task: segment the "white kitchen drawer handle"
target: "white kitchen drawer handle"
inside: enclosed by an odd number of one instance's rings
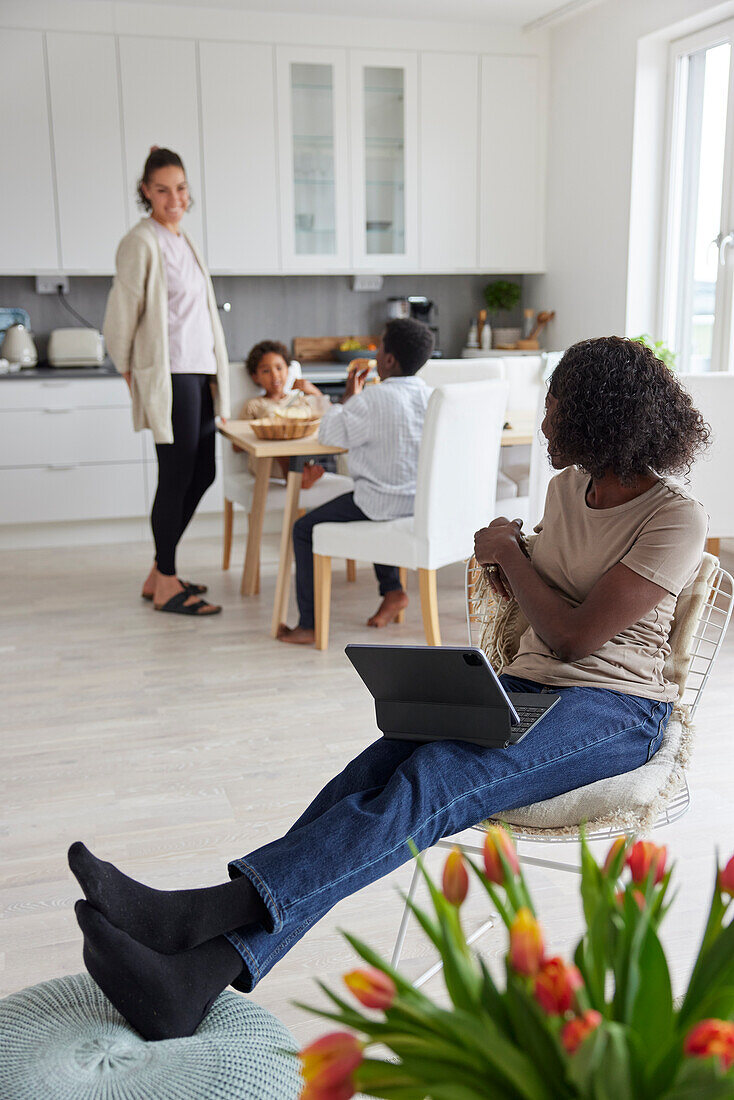
[[[44,413],[50,413],[54,414],[63,413],[68,413],[73,411],[73,407],[60,407],[58,408],[44,407],[43,410]]]
[[[64,471],[73,470],[79,468],[79,464],[50,464],[46,466],[46,470],[53,471]]]

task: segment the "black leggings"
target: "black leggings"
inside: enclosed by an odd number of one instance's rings
[[[163,575],[176,575],[175,556],[177,546],[205,491],[215,480],[215,424],[210,375],[197,374],[173,374],[172,379],[173,402],[172,407],[173,444],[156,444],[159,471],[157,490],[152,509],[151,520],[158,569]]]

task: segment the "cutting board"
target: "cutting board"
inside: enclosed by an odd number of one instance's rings
[[[348,339],[358,339],[365,347],[370,344],[379,345],[379,337],[371,336],[356,335],[318,338],[296,337],[293,341],[293,358],[301,363],[308,362],[325,362],[335,360],[334,353],[342,342]]]

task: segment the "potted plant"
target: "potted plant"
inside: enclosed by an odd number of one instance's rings
[[[486,833],[483,868],[474,864],[456,846],[447,858],[440,890],[422,868],[434,908],[431,915],[410,904],[419,922],[440,953],[451,1008],[440,1007],[360,941],[346,937],[366,965],[345,975],[344,980],[356,1004],[321,985],[332,1004],[332,1010],[310,1010],[348,1029],[330,1033],[300,1051],[305,1085],[301,1100],[347,1100],[358,1092],[388,1100],[681,1100],[730,1098],[734,1095],[734,923],[726,920],[734,893],[734,857],[716,874],[706,927],[684,998],[673,1001],[670,973],[657,930],[668,909],[667,895],[671,876],[664,846],[618,837],[600,866],[582,842],[581,894],[586,927],[571,961],[547,955],[542,932],[510,836],[497,826]],[[461,909],[473,874],[507,927],[509,938],[502,987],[467,945],[461,921]],[[377,1045],[389,1051],[389,1062],[367,1052]]]
[[[650,348],[659,359],[672,371],[676,371],[676,364],[677,356],[662,340],[654,341],[650,334],[645,333],[631,339]]]
[[[494,322],[498,315],[507,314],[516,308],[521,298],[520,284],[506,280],[498,280],[486,285],[483,291],[485,302],[493,320],[493,344],[495,348],[513,347],[521,335],[521,328],[498,327]]]

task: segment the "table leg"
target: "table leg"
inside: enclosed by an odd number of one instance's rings
[[[279,566],[271,626],[271,636],[276,638],[279,624],[286,621],[289,595],[291,566],[293,558],[293,547],[292,536],[293,526],[301,511],[298,507],[302,482],[302,470],[290,470],[287,477],[286,488],[286,498],[280,544]]]
[[[249,518],[246,553],[240,593],[247,596],[256,594],[258,587],[258,581],[262,531],[264,519],[266,502],[273,459],[270,456],[256,459],[256,469],[254,493]]]

